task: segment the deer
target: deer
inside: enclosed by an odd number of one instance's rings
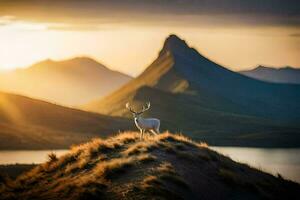
[[[141,115],[146,111],[150,109],[150,102],[148,102],[147,101],[146,106],[143,106],[141,111],[137,112],[132,109],[129,103],[126,103],[126,107],[133,115],[134,121],[137,128],[139,129],[140,133],[140,138],[141,140],[144,136],[145,131],[147,130],[151,131],[154,135],[156,135],[160,133],[159,129],[160,127],[160,120],[155,118],[143,118]]]

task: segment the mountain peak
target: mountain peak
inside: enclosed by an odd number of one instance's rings
[[[49,64],[51,64],[55,62],[55,61],[49,58],[44,60],[43,60],[34,64],[35,65]]]
[[[170,34],[166,39],[165,43],[178,44],[182,43],[186,45],[186,42],[180,38],[176,35],[174,34]]]
[[[97,62],[97,61],[89,57],[85,56],[77,56],[79,57],[75,57],[64,61],[79,62],[90,62],[94,63]]]
[[[179,50],[180,52],[180,50],[189,48],[186,42],[180,38],[176,35],[174,34],[170,34],[172,35],[169,35],[166,39],[164,43],[163,48],[160,53],[160,55],[163,53],[168,52],[166,51],[174,52]]]

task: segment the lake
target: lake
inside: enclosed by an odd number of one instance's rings
[[[15,163],[22,164],[36,164],[41,163],[47,161],[48,157],[47,159],[48,154],[52,152],[56,154],[58,156],[60,156],[68,152],[68,150],[6,150],[1,150],[0,153],[0,165],[3,164],[17,164]]]
[[[293,148],[289,149],[279,148],[258,148],[236,147],[211,147],[212,149],[217,151],[232,158],[233,160],[249,164],[249,165],[260,169],[266,172],[273,173],[271,174],[277,175],[277,173],[281,174],[283,177],[300,183],[300,148]]]
[[[245,163],[275,175],[279,173],[285,178],[300,182],[300,148],[292,149],[282,149],[274,148],[276,149],[257,148],[235,147],[210,147],[210,148],[230,157],[234,160]],[[17,163],[24,164],[41,163],[47,161],[47,155],[52,152],[56,153],[58,157],[69,151],[67,150],[16,150],[14,151],[0,151],[0,164],[13,164]]]

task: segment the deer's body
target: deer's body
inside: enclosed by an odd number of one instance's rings
[[[135,117],[134,120],[136,125],[139,130],[143,129],[144,130],[150,130],[150,131],[152,130],[156,132],[157,133],[159,133],[160,122],[161,121],[155,118],[149,118]]]
[[[126,104],[126,108],[130,110],[132,113],[134,118],[135,124],[140,131],[140,137],[142,138],[145,132],[145,131],[149,130],[150,131],[155,135],[159,133],[160,124],[160,120],[155,118],[144,118],[140,115],[144,112],[150,108],[150,103],[147,104],[147,107],[144,107],[143,105],[143,110],[140,112],[136,112],[131,109],[128,103]]]

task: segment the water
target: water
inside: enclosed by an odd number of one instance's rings
[[[249,165],[260,169],[264,171],[275,175],[279,174],[283,176],[284,178],[292,180],[300,183],[300,148],[287,149],[281,148],[272,149],[266,148],[257,148],[235,147],[210,147],[213,149],[225,155],[230,157],[234,160],[240,162],[249,164]]]
[[[69,151],[67,150],[11,150],[5,151],[7,150],[3,151],[0,151],[0,165],[3,164],[17,164],[15,163],[22,164],[36,164],[41,163],[47,161],[48,157],[48,154],[52,153],[52,152],[56,154],[58,156],[60,156]]]
[[[213,149],[225,155],[230,156],[234,160],[245,163],[262,170],[271,173],[275,175],[279,173],[285,178],[300,182],[300,148],[292,149],[276,149],[256,148],[234,147],[210,147]],[[17,163],[24,164],[41,163],[47,161],[47,155],[52,152],[56,153],[57,156],[63,155],[65,153],[69,150],[31,150],[29,151],[19,150],[16,151],[0,151],[0,164],[13,164]]]

